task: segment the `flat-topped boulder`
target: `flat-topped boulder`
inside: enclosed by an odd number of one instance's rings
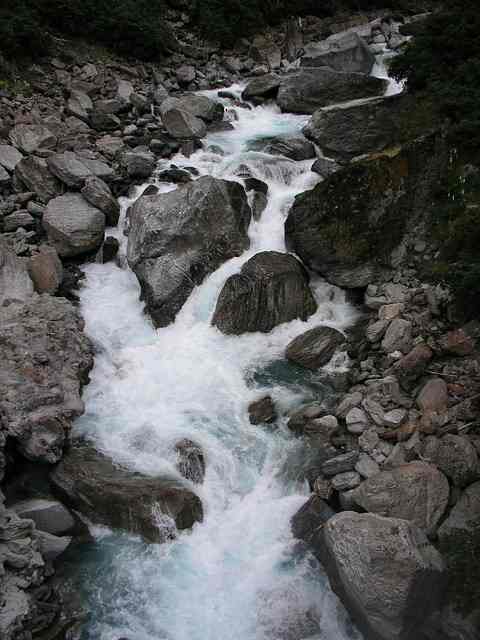
[[[140,283],[147,308],[156,326],[165,326],[172,322],[195,286],[201,283],[206,276],[214,271],[225,261],[242,253],[250,245],[247,232],[251,217],[251,212],[244,189],[240,184],[205,176],[167,193],[140,197],[130,209],[130,231],[128,241],[128,260]]]
[[[29,124],[18,124],[10,130],[9,137],[13,145],[17,147],[21,151],[27,154],[35,153],[39,148],[49,149],[53,148],[57,143],[57,139],[47,127],[43,125]]]
[[[164,542],[175,537],[176,531],[190,528],[203,519],[203,511],[200,499],[180,481],[172,477],[152,477],[143,475],[118,465],[112,460],[96,450],[93,446],[84,444],[72,447],[51,474],[50,478],[53,490],[67,505],[85,515],[93,522],[140,535],[149,542]]]
[[[73,193],[69,193],[51,200],[48,204],[43,219],[43,224],[49,240],[61,257],[70,257],[87,253],[98,249],[103,242],[105,227],[105,217],[104,213],[92,205],[79,194]]]
[[[316,68],[304,68],[283,77],[277,96],[277,102],[283,112],[287,112],[303,114],[313,114],[318,108],[357,99],[383,95],[387,86],[386,81],[359,73],[350,73],[336,71],[327,67],[320,67]]]
[[[350,72],[357,72],[369,75],[375,62],[375,58],[374,54],[359,35],[353,31],[350,32],[335,34],[325,40],[318,43],[311,43],[305,46],[305,53],[302,55],[300,63],[302,67],[329,67],[337,71]]]
[[[279,324],[297,319],[305,320],[316,311],[317,305],[309,286],[309,277],[303,266],[293,255],[270,251],[257,254],[245,263],[239,273],[228,278],[219,295],[212,321],[223,333],[238,335],[247,332],[269,332]]]

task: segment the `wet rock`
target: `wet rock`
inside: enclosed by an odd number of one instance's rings
[[[128,177],[143,179],[149,178],[153,172],[155,167],[155,155],[149,151],[134,150],[123,153],[122,161],[127,171]]]
[[[277,418],[275,407],[272,399],[269,395],[250,404],[248,408],[249,420],[252,425],[265,424],[273,423]]]
[[[308,284],[308,275],[299,261],[291,255],[274,252],[263,252],[257,254],[243,265],[241,272],[228,278],[219,296],[212,321],[223,333],[238,335],[247,332],[260,331],[266,333],[281,323],[297,319],[305,320],[316,311],[317,306]]]
[[[175,448],[177,455],[177,467],[182,476],[195,483],[202,483],[205,476],[205,460],[203,452],[200,446],[188,439],[184,439],[175,444]]]
[[[128,242],[128,260],[141,285],[147,308],[157,326],[165,326],[172,322],[195,286],[199,284],[224,261],[241,254],[249,245],[247,231],[251,216],[245,192],[239,184],[209,177],[203,177],[169,193],[142,197],[132,206],[130,218],[130,232]]]
[[[316,154],[314,146],[303,137],[268,137],[255,140],[248,143],[247,149],[251,151],[256,151],[273,155],[282,155],[293,160],[300,161],[314,158]]]
[[[304,68],[291,74],[283,76],[277,97],[277,102],[283,112],[306,114],[312,114],[319,108],[339,103],[383,94],[386,87],[386,81],[356,73],[349,73],[339,72],[329,68],[320,67],[318,68]]]
[[[320,157],[312,164],[311,171],[318,174],[323,178],[327,178],[328,177],[337,171],[340,170],[341,166],[331,159],[323,157]]]
[[[61,257],[69,257],[84,254],[99,248],[103,241],[105,228],[105,215],[98,209],[90,204],[79,194],[70,193],[54,199],[49,202],[43,219],[43,224],[50,242],[55,248]]]
[[[29,274],[34,284],[36,293],[45,293],[54,294],[58,291],[63,279],[63,268],[57,252],[54,248],[47,245],[41,245],[38,252],[31,255],[28,264],[28,268]]]
[[[302,334],[290,342],[286,350],[286,355],[287,359],[301,366],[314,370],[324,366],[330,361],[336,350],[340,348],[345,342],[345,336],[339,331],[330,327],[323,326],[312,329]]]
[[[375,62],[375,56],[359,35],[353,31],[333,35],[325,40],[318,43],[313,43],[306,46],[305,51],[300,63],[302,67],[329,67],[338,71],[349,72],[356,72],[366,74],[370,73]]]
[[[47,203],[48,201],[62,193],[62,188],[60,183],[55,176],[52,175],[45,160],[34,156],[30,156],[23,159],[16,165],[15,172],[15,177],[30,190],[35,193],[39,200],[43,203]]]
[[[51,563],[58,559],[67,549],[72,541],[72,537],[64,536],[60,537],[43,531],[36,531],[35,535],[35,539],[38,545],[39,550],[42,556],[45,561]]]
[[[355,470],[364,478],[369,478],[375,475],[380,472],[380,468],[377,462],[374,461],[368,454],[362,453],[359,457],[358,461],[355,466]]]
[[[188,112],[193,116],[202,120],[208,123],[215,121],[222,121],[224,114],[224,108],[222,104],[200,94],[185,94],[174,100],[178,100],[178,106],[179,108]]]
[[[115,259],[118,253],[120,246],[120,244],[117,238],[111,236],[107,236],[102,246],[101,251],[102,255],[101,257],[102,263],[107,263]]]
[[[3,363],[3,374],[0,378],[0,410],[5,431],[25,457],[31,460],[52,463],[57,462],[62,454],[64,444],[73,419],[83,413],[84,407],[80,397],[80,391],[93,364],[93,352],[90,342],[83,333],[83,323],[78,313],[67,300],[44,295],[32,297],[23,304],[12,304],[0,309],[0,357]]]
[[[10,130],[9,137],[13,145],[17,147],[21,151],[27,154],[32,154],[41,149],[52,149],[57,143],[57,139],[48,128],[42,125],[28,124],[18,124]]]
[[[435,466],[422,462],[414,462],[384,471],[364,481],[353,493],[355,503],[367,511],[384,516],[404,519],[410,521],[425,531],[429,536],[434,534],[439,523],[446,510],[449,499],[449,485],[445,476]]]
[[[423,452],[423,457],[430,462],[438,467],[452,482],[456,487],[464,487],[477,480],[480,476],[480,470],[479,459],[475,448],[467,437],[451,434],[447,434],[441,438],[429,437],[426,440]]]
[[[312,543],[313,539],[318,535],[320,530],[329,519],[335,515],[335,511],[323,500],[313,493],[307,501],[294,515],[291,520],[291,524],[292,532],[295,538],[302,540],[308,543]]]
[[[95,176],[91,176],[86,179],[81,192],[85,200],[104,213],[107,226],[117,226],[120,213],[120,207],[118,201],[114,198],[108,185],[102,180]]]
[[[75,529],[76,523],[73,517],[66,507],[57,501],[49,499],[31,499],[13,504],[10,508],[22,519],[28,519],[33,520],[37,529],[57,536],[65,535],[71,532]]]
[[[303,131],[307,138],[316,143],[326,155],[336,160],[347,161],[364,154],[378,152],[393,146],[400,137],[398,119],[404,103],[401,99],[396,96],[390,97],[374,97],[350,101],[340,105],[326,106],[315,111],[310,121],[305,127]]]
[[[72,447],[51,475],[52,487],[65,503],[88,517],[91,521],[138,534],[151,542],[162,542],[174,536],[171,526],[162,527],[162,520],[167,516],[173,520],[179,530],[190,528],[203,518],[202,506],[199,498],[179,482],[173,479],[164,477],[147,477],[120,467],[91,447],[87,445]]]
[[[282,80],[277,74],[267,74],[250,81],[247,85],[242,94],[242,98],[245,100],[251,100],[255,98],[263,98],[261,99],[275,98],[277,94]]]
[[[17,256],[4,239],[0,235],[0,309],[7,301],[24,301],[30,298],[34,291],[34,285],[29,275],[27,261]]]
[[[321,541],[314,548],[320,556],[333,588],[344,604],[365,637],[381,640],[418,640],[421,636],[421,629],[430,613],[440,609],[446,584],[444,563],[440,555],[417,526],[402,519],[381,517],[377,515],[343,512],[329,519],[323,527]]]

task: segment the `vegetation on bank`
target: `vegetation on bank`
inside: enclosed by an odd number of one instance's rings
[[[171,36],[165,22],[169,8],[180,9],[190,17],[193,28],[197,28],[208,39],[219,41],[225,46],[231,46],[239,39],[262,31],[267,25],[271,25],[291,16],[312,15],[323,17],[330,16],[342,10],[353,12],[364,11],[387,6],[401,11],[411,6],[412,0],[290,0],[206,0],[17,0],[0,6],[0,52],[6,59],[37,58],[48,51],[52,35],[77,36],[109,47],[120,54],[146,60],[156,60],[166,53]]]
[[[447,283],[455,294],[458,310],[466,317],[477,317],[480,313],[480,215],[480,173],[478,168],[480,159],[480,40],[478,36],[480,28],[480,14],[477,0],[446,0],[442,11],[433,15],[404,52],[393,61],[391,71],[399,79],[406,78],[408,91],[416,99],[416,110],[425,112],[425,105],[435,121],[442,122],[451,150],[449,177],[445,184],[439,184],[436,215],[432,223],[432,236],[440,248],[438,259],[426,269],[434,280]]]

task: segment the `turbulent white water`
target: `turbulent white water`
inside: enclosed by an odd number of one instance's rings
[[[85,393],[87,412],[76,424],[76,433],[87,435],[102,450],[129,467],[152,475],[167,471],[176,476],[174,444],[185,436],[200,444],[206,454],[207,470],[204,485],[194,487],[203,501],[205,520],[170,544],[148,545],[133,537],[102,531],[80,564],[81,587],[89,603],[91,618],[84,638],[100,640],[259,640],[299,640],[306,638],[341,640],[359,637],[312,557],[299,551],[290,531],[289,519],[306,499],[306,487],[287,478],[283,470],[300,445],[282,424],[276,432],[248,424],[247,405],[268,391],[282,412],[311,398],[312,391],[295,379],[256,374],[282,357],[289,339],[320,323],[342,329],[352,322],[353,312],[341,292],[319,281],[313,283],[319,311],[307,321],[284,324],[267,335],[224,336],[209,323],[219,291],[228,276],[238,271],[245,261],[260,250],[285,250],[283,223],[294,195],[314,185],[318,178],[310,170],[311,161],[300,163],[245,151],[246,142],[260,136],[297,133],[308,118],[280,113],[274,106],[260,106],[251,111],[238,107],[234,131],[210,135],[204,144],[221,146],[224,156],[201,150],[188,159],[178,155],[172,161],[179,166],[194,166],[201,173],[233,180],[240,164],[269,184],[269,203],[260,220],[250,225],[251,248],[243,255],[226,263],[195,289],[172,326],[156,331],[142,311],[137,280],[125,264],[88,265],[81,300],[87,331],[99,348],[92,380]],[[123,241],[122,218],[116,236]],[[123,200],[123,213],[131,201]],[[164,192],[175,186],[162,184]]]

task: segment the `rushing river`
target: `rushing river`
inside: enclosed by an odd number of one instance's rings
[[[205,452],[207,469],[204,484],[194,486],[204,505],[205,521],[166,545],[149,545],[132,536],[94,527],[96,542],[84,549],[75,561],[75,577],[91,616],[84,632],[85,640],[299,640],[306,638],[325,640],[359,639],[315,559],[300,550],[290,531],[290,518],[306,500],[308,488],[295,478],[295,464],[301,444],[286,428],[286,417],[275,430],[249,425],[247,405],[268,392],[282,413],[323,394],[320,376],[311,375],[303,382],[285,373],[276,375],[274,363],[281,361],[287,342],[307,329],[324,324],[344,330],[355,317],[342,292],[314,279],[312,284],[319,311],[306,322],[296,321],[279,326],[269,334],[249,334],[239,337],[225,336],[209,324],[223,282],[254,254],[264,250],[285,251],[284,221],[295,195],[313,186],[320,178],[310,171],[312,161],[295,162],[245,150],[247,143],[259,137],[298,134],[309,117],[281,114],[275,106],[260,106],[251,110],[236,108],[235,130],[207,136],[203,149],[189,158],[177,156],[171,160],[178,166],[194,167],[202,174],[238,181],[238,167],[246,164],[253,175],[269,183],[269,202],[259,221],[252,221],[249,231],[251,246],[241,257],[228,261],[196,288],[172,325],[156,331],[143,311],[138,283],[125,262],[126,242],[123,232],[126,209],[147,185],[137,189],[132,199],[122,201],[123,214],[116,234],[121,243],[120,264],[88,265],[81,300],[87,331],[97,346],[96,364],[85,394],[87,412],[76,424],[76,435],[85,435],[116,461],[148,475],[177,474],[174,444],[185,436],[199,444]],[[221,148],[223,155],[207,150],[211,144]],[[175,185],[158,184],[161,191],[172,190]],[[345,362],[340,358],[330,366],[341,368]],[[158,169],[167,168],[171,162],[162,162]],[[239,95],[241,87],[232,87],[231,91]]]

